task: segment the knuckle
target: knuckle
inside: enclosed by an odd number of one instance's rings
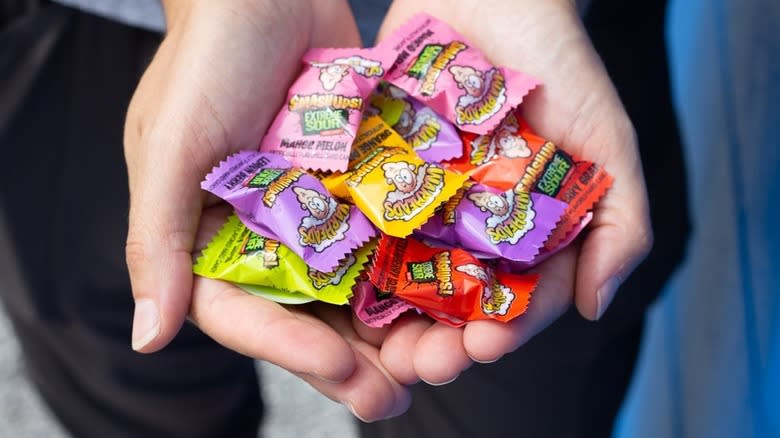
[[[147,259],[147,253],[148,253],[146,244],[140,240],[130,237],[129,236],[125,246],[125,254],[127,266],[130,274],[132,275],[140,271],[146,263]]]
[[[654,243],[654,234],[651,227],[647,226],[639,235],[637,242],[637,247],[639,256],[643,259],[649,254],[653,247]]]

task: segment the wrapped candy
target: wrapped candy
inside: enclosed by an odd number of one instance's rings
[[[434,239],[440,242],[469,251],[483,258],[503,258],[514,261],[532,262],[551,233],[567,205],[562,202],[541,194],[527,192],[518,185],[511,189],[503,192],[480,184],[469,183],[447,202],[441,210],[415,234]]]
[[[498,272],[464,250],[458,249],[431,248],[411,238],[401,239],[383,236],[379,242],[374,260],[368,271],[369,278],[379,291],[398,297],[412,304],[433,318],[452,326],[460,326],[469,321],[491,319],[506,322],[524,313],[538,281],[538,275],[521,275]]]
[[[324,184],[328,185],[333,183],[332,179],[342,179],[349,197],[368,218],[384,233],[398,237],[405,237],[421,226],[433,215],[437,207],[453,196],[466,180],[465,176],[446,170],[434,163],[427,163],[414,153],[405,141],[378,116],[371,116],[362,123],[354,145],[348,173],[334,174]],[[343,189],[334,188],[337,192]]]
[[[356,315],[362,322],[370,327],[378,328],[388,324],[397,318],[403,313],[415,307],[410,304],[399,297],[377,291],[374,287],[368,280],[360,280],[354,288],[354,293],[349,301],[352,308]]]
[[[612,185],[612,178],[604,169],[591,162],[579,160],[533,132],[525,121],[516,112],[509,115],[493,134],[482,136],[463,133],[465,153],[462,158],[443,164],[448,168],[465,174],[484,185],[503,190],[507,190],[519,184],[524,190],[545,194],[568,204],[556,228],[545,244],[545,249],[552,250],[560,246],[563,241]]]
[[[399,134],[424,161],[437,163],[459,157],[463,154],[463,146],[461,138],[453,125],[430,108],[411,97],[402,90],[390,84],[385,84],[380,87],[380,92],[371,96],[371,109],[377,111],[379,116]]]
[[[283,155],[294,166],[306,169],[346,170],[351,146],[358,128],[364,107],[365,100],[386,72],[387,65],[392,61],[394,53],[380,48],[362,49],[326,49],[317,48],[308,50],[303,59],[305,65],[299,77],[289,90],[285,106],[280,110],[261,143],[259,150]]]
[[[263,236],[280,241],[315,269],[324,272],[331,272],[342,259],[373,237],[376,231],[357,207],[337,202],[327,191],[319,180],[301,169],[292,167],[282,156],[267,153],[243,151],[230,156],[212,171],[202,184],[202,188],[209,191],[233,205],[239,218],[253,231]]]
[[[446,24],[426,14],[419,14],[407,22],[386,39],[381,45],[397,52],[397,59],[388,72],[386,80],[402,89],[452,122],[461,130],[485,135],[494,129],[509,111],[521,103],[526,94],[539,85],[539,81],[525,74],[492,65],[481,51],[465,41],[463,37]]]
[[[345,304],[352,293],[352,289],[375,246],[371,243],[364,245],[353,254],[347,255],[332,272],[321,272],[311,268],[306,262],[278,241],[266,238],[251,231],[235,216],[231,216],[226,223],[198,258],[193,270],[197,275],[253,286],[271,287],[278,290],[292,293],[291,300],[299,294],[332,304]]]

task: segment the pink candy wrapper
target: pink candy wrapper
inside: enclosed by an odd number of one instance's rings
[[[372,225],[357,207],[338,203],[327,191],[319,180],[299,168],[294,168],[281,156],[267,153],[243,151],[228,157],[207,176],[201,187],[233,205],[239,218],[251,230],[262,236],[279,241],[288,247],[314,269],[323,272],[329,272],[338,266],[339,261],[373,237],[376,232]]]
[[[539,252],[567,206],[567,204],[547,196],[522,190],[519,185],[513,189],[503,192],[483,185],[470,183],[449,200],[441,210],[416,233],[419,236],[431,239],[469,251],[481,258],[502,258],[514,261],[532,262]]]
[[[506,68],[493,66],[481,51],[467,43],[462,36],[446,24],[426,14],[420,14],[411,19],[380,45],[394,50],[399,55],[387,75],[386,80],[402,89],[452,122],[461,130],[485,135],[494,129],[511,109],[519,105],[526,94],[541,83],[532,77]]]
[[[350,149],[359,125],[364,107],[364,101],[382,78],[395,55],[390,51],[379,48],[363,49],[311,49],[303,57],[305,65],[299,77],[290,88],[285,105],[278,114],[260,145],[260,151],[283,155],[293,166],[309,169],[331,171],[346,171],[349,159]]]
[[[350,299],[350,305],[358,318],[365,324],[371,327],[378,328],[388,324],[397,318],[403,313],[410,309],[415,309],[415,307],[402,299],[398,297],[387,294],[383,294],[376,289],[370,281],[366,280],[358,282],[353,290],[353,295]]]

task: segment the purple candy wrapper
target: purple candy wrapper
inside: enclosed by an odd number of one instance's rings
[[[378,328],[388,324],[397,318],[403,313],[410,309],[416,309],[415,307],[399,297],[379,293],[370,281],[358,281],[353,290],[353,295],[350,299],[350,304],[357,317],[365,324],[370,327]]]
[[[545,195],[523,191],[518,187],[504,192],[479,184],[469,183],[447,202],[443,208],[417,232],[417,235],[467,250],[482,258],[502,258],[518,262],[532,262],[549,236],[568,204]]]
[[[380,92],[373,96],[371,102],[372,110],[377,111],[380,116],[387,123],[407,141],[423,160],[427,162],[437,163],[461,157],[463,153],[463,146],[462,141],[454,125],[418,100],[410,96],[401,89],[390,84],[384,84],[380,88]]]
[[[278,240],[298,255],[313,269],[323,272],[329,272],[336,268],[340,260],[374,236],[376,232],[371,223],[356,207],[338,203],[328,192],[318,179],[299,168],[295,168],[282,156],[269,153],[243,151],[228,157],[207,176],[201,187],[233,205],[239,218],[251,230],[267,238]]]
[[[503,259],[498,260],[497,265],[497,269],[501,271],[516,273],[522,272],[545,261],[552,256],[556,254],[569,245],[590,222],[593,217],[593,212],[588,212],[578,225],[573,228],[569,233],[554,249],[550,250],[542,249],[537,257],[532,262],[522,262]]]

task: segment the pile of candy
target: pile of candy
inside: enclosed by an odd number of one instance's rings
[[[304,57],[304,67],[257,152],[244,151],[228,157],[207,176],[201,187],[229,202],[236,211],[193,266],[198,275],[234,282],[250,292],[287,304],[318,300],[339,305],[349,301],[358,317],[369,326],[384,326],[406,310],[415,309],[454,327],[479,318],[507,321],[525,312],[539,276],[521,273],[568,245],[589,222],[591,209],[612,183],[611,177],[594,163],[578,160],[532,132],[517,109],[522,100],[539,82],[527,75],[492,65],[484,56],[447,25],[427,15],[417,15],[379,46],[367,49],[311,49]]]

